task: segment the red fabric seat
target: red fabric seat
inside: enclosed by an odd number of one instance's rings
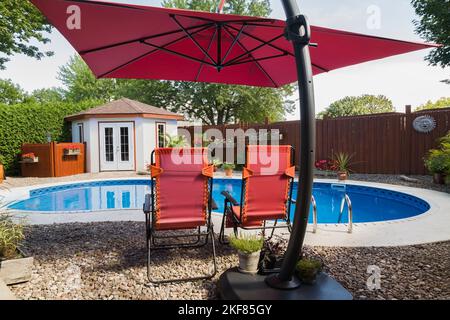
[[[171,230],[188,229],[192,229],[206,225],[205,224],[205,220],[201,217],[197,217],[166,217],[158,219],[156,226],[157,230]]]
[[[243,208],[244,213],[241,220],[244,226],[266,220],[286,219],[287,209],[287,203],[289,195],[289,191],[292,172],[294,172],[291,162],[291,146],[255,146],[249,145],[247,148],[247,162],[244,172],[245,188]],[[233,211],[237,211],[233,207]]]
[[[156,230],[165,230],[190,229],[207,225],[207,208],[209,196],[208,183],[209,178],[212,174],[212,166],[208,166],[207,151],[205,148],[159,148],[155,150],[156,162],[152,169],[152,176],[155,180],[155,226]]]
[[[254,220],[252,221],[248,221],[242,226],[249,227],[257,227],[261,226],[263,222],[261,221]],[[239,206],[233,206],[232,209],[233,214],[234,214],[239,221],[241,218],[241,207]],[[230,228],[232,225],[231,223],[231,225],[229,224]]]

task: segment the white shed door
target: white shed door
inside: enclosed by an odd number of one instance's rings
[[[113,123],[99,123],[100,139],[100,171],[121,171],[134,170],[134,127],[133,123],[124,122],[124,123],[115,122]]]

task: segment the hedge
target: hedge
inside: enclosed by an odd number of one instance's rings
[[[19,174],[19,158],[22,144],[27,143],[47,143],[47,133],[51,134],[52,140],[62,142],[71,140],[69,123],[65,123],[64,118],[69,115],[88,109],[102,103],[99,101],[86,101],[81,103],[67,102],[61,102],[42,105],[34,103],[27,104],[7,105],[0,104],[0,160],[3,164],[8,175],[15,175]]]

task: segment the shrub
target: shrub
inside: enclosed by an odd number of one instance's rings
[[[438,173],[450,175],[450,131],[448,134],[440,139],[440,144],[438,148],[430,150],[427,156],[424,160],[425,165],[428,170],[432,173]]]
[[[24,238],[24,228],[23,224],[18,224],[13,221],[10,216],[5,213],[0,213],[0,259],[6,259],[15,258],[17,255],[17,249],[20,244]]]
[[[246,254],[249,254],[257,252],[261,250],[263,246],[264,240],[262,237],[254,235],[255,236],[242,236],[242,235],[238,237],[231,237],[230,240],[230,245],[236,250]]]
[[[435,149],[430,151],[428,156],[425,160],[425,165],[430,172],[433,173],[445,173],[449,172],[450,168],[450,158],[449,154],[446,154],[443,150],[439,150]]]
[[[6,174],[15,175],[19,174],[19,163],[22,143],[47,143],[47,133],[50,133],[53,140],[62,142],[71,140],[69,124],[64,122],[64,118],[69,115],[88,109],[94,106],[102,103],[99,101],[86,101],[81,103],[62,102],[43,105],[35,103],[31,103],[11,105],[4,105],[0,104],[0,153],[3,157],[2,161],[5,167]]]

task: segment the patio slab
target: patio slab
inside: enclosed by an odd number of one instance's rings
[[[15,295],[11,292],[7,285],[0,279],[0,300],[16,300],[16,299]]]

